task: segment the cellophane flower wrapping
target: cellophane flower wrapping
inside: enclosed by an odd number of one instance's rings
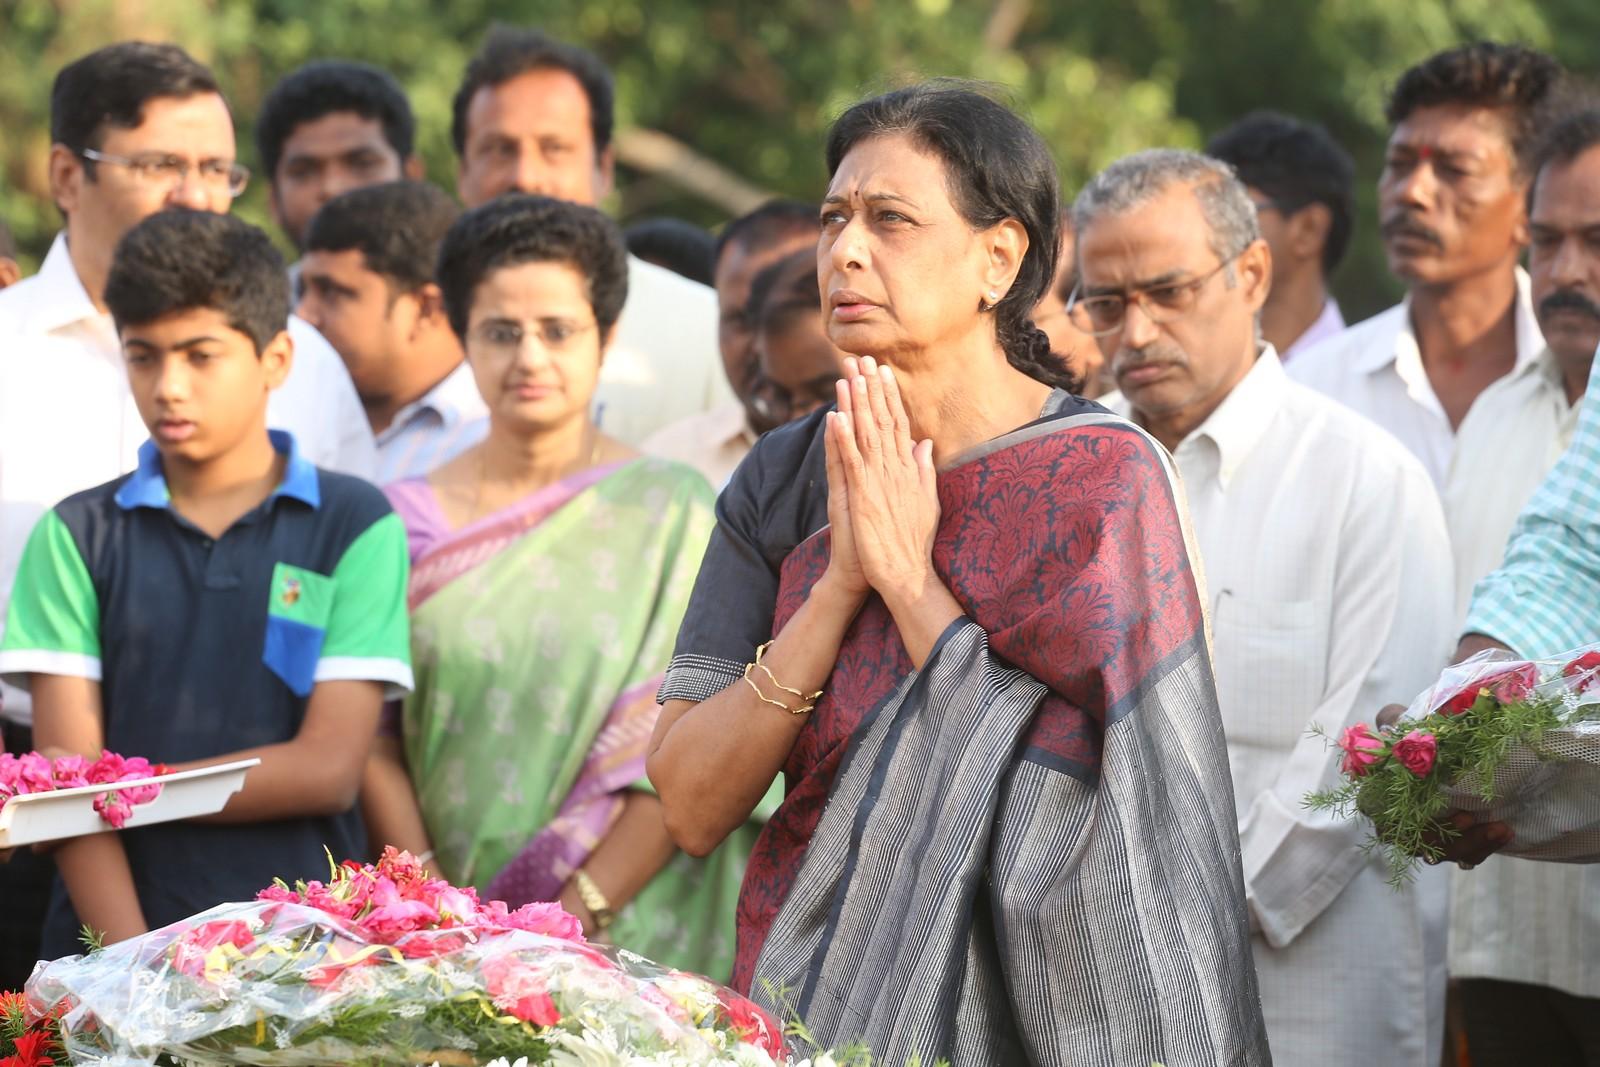
[[[1548,861],[1593,862],[1600,860],[1600,643],[1545,660],[1524,660],[1502,650],[1485,651],[1446,669],[1436,684],[1413,701],[1393,731],[1402,737],[1429,715],[1443,715],[1474,734],[1481,734],[1513,706],[1519,714],[1542,710],[1544,725],[1507,739],[1497,752],[1493,774],[1468,770],[1440,784],[1447,806],[1508,824],[1515,836],[1501,854]]]
[[[341,867],[328,882],[274,887],[255,902],[223,904],[183,922],[82,955],[39,965],[27,988],[31,1003],[60,1011],[62,1039],[73,1063],[125,1067],[155,1063],[160,1055],[195,1064],[303,1065],[392,1064],[468,1067],[502,1057],[540,1063],[764,1065],[785,1062],[780,1026],[748,1000],[708,979],[661,967],[622,950],[585,943],[576,920],[552,903],[510,910],[434,879],[399,888],[382,861],[377,867]]]

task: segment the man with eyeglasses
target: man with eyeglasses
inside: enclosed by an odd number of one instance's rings
[[[1288,380],[1272,346],[1260,338],[1260,312],[1270,289],[1273,262],[1246,189],[1226,164],[1191,152],[1154,149],[1116,162],[1087,185],[1074,203],[1079,283],[1068,310],[1079,327],[1096,337],[1121,389],[1100,402],[1137,423],[1169,449],[1181,473],[1212,606],[1213,662],[1229,753],[1255,959],[1273,1062],[1305,1067],[1374,1063],[1392,1067],[1437,1067],[1442,1036],[1445,887],[1432,868],[1399,892],[1388,887],[1382,857],[1363,853],[1361,825],[1304,808],[1304,793],[1335,783],[1339,751],[1327,740],[1368,715],[1381,694],[1416,691],[1433,678],[1452,641],[1449,549],[1440,505],[1424,470],[1397,442],[1336,403]]]
[[[1207,144],[1206,153],[1229,164],[1245,184],[1256,207],[1261,232],[1273,255],[1272,289],[1262,310],[1262,333],[1287,365],[1296,354],[1343,331],[1345,323],[1337,301],[1328,291],[1328,281],[1344,257],[1351,234],[1354,208],[1352,159],[1322,126],[1270,111],[1255,111],[1219,133]]]
[[[787,421],[787,417],[771,405],[772,389],[760,374],[748,304],[755,277],[773,264],[796,250],[816,248],[819,224],[816,205],[777,198],[727,223],[718,237],[713,254],[713,282],[718,308],[718,346],[725,377],[736,398],[706,411],[688,415],[653,433],[641,446],[641,451],[694,466],[717,488],[724,485],[760,435]]]
[[[3,611],[27,533],[43,512],[68,495],[110,480],[135,467],[138,447],[148,436],[129,389],[120,345],[102,296],[114,249],[122,235],[147,216],[170,208],[226,213],[250,176],[236,161],[232,118],[211,72],[175,46],[130,42],[105,47],[62,68],[52,90],[49,175],[53,198],[66,220],[38,274],[0,292],[0,607]],[[367,476],[377,462],[373,441],[353,386],[339,358],[308,324],[291,316],[294,367],[268,406],[270,425],[292,432],[307,459],[319,466]],[[1,873],[0,945],[25,957],[36,940],[39,917],[28,909],[27,857],[19,857]],[[29,697],[12,687],[0,691],[7,749],[31,748]],[[31,957],[19,973],[0,973],[0,986],[25,980]]]
[[[1395,435],[1422,461],[1436,485],[1443,487],[1460,425],[1480,393],[1493,382],[1535,359],[1544,346],[1530,297],[1528,276],[1517,264],[1527,240],[1525,155],[1539,129],[1539,112],[1562,76],[1555,59],[1520,46],[1481,42],[1437,54],[1402,74],[1389,99],[1386,113],[1392,127],[1378,190],[1379,214],[1389,269],[1408,286],[1405,301],[1298,356],[1290,365],[1291,376],[1363,414]]]

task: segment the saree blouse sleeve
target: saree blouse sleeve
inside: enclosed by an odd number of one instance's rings
[[[717,501],[716,521],[658,699],[704,701],[740,679],[757,646],[771,639],[782,564],[792,550],[827,523],[827,493],[822,431],[824,410],[763,436],[737,470]]]

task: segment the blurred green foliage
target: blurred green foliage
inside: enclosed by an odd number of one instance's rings
[[[1382,106],[1387,88],[1405,67],[1435,50],[1480,36],[1550,48],[1575,71],[1594,73],[1600,26],[1597,0],[948,0],[454,0],[446,5],[424,0],[0,0],[0,217],[13,228],[31,265],[46,247],[59,219],[44,194],[49,88],[57,67],[96,46],[133,36],[174,40],[215,67],[238,117],[242,160],[253,165],[252,115],[273,80],[310,58],[346,55],[392,69],[410,91],[421,125],[421,149],[431,177],[453,190],[454,162],[448,138],[450,100],[464,62],[494,19],[534,25],[595,48],[618,73],[620,124],[661,129],[757,186],[810,199],[823,187],[822,144],[829,119],[862,93],[920,75],[947,74],[981,78],[1004,85],[1054,146],[1068,195],[1097,167],[1130,150],[1157,144],[1192,146],[1250,108],[1267,106],[1323,121],[1358,159],[1363,218],[1352,254],[1336,281],[1348,315],[1363,317],[1394,298],[1374,233],[1372,185],[1384,145]],[[623,219],[673,213],[714,227],[728,210],[690,197],[660,176],[622,171],[613,209]],[[265,182],[257,179],[239,205],[241,214],[265,225]]]

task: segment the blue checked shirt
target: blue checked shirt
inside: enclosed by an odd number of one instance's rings
[[[1494,638],[1527,658],[1546,658],[1584,644],[1600,641],[1600,373],[1590,378],[1574,440],[1519,516],[1500,568],[1477,583],[1464,631]],[[1494,492],[1495,486],[1481,486],[1479,491]]]

